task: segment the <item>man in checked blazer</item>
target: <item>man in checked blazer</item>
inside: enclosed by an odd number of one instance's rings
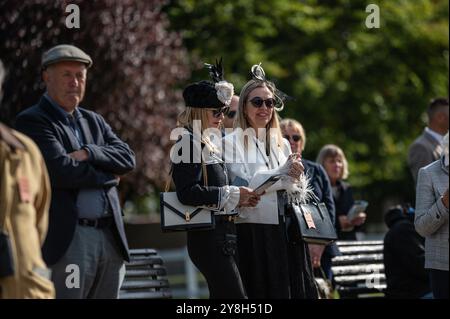
[[[423,132],[410,146],[408,156],[408,162],[415,184],[417,181],[417,176],[419,169],[439,159],[442,151],[441,143],[443,137],[449,129],[449,106],[448,99],[444,98],[437,98],[432,100],[427,110],[428,120],[428,125]]]
[[[129,260],[129,254],[117,189],[121,177],[135,168],[135,157],[129,146],[117,137],[101,115],[78,106],[84,96],[87,70],[92,64],[91,58],[80,49],[71,45],[59,45],[44,53],[42,63],[44,80],[47,90],[37,104],[19,114],[16,120],[16,128],[32,138],[40,148],[48,168],[53,194],[51,202],[48,233],[43,248],[44,259],[51,268],[57,298],[117,298],[124,272],[124,260]]]
[[[429,270],[430,276],[431,287],[434,297],[438,299],[449,299],[449,134],[447,133],[443,140],[443,153],[440,159],[424,167],[419,170],[416,195],[416,203],[415,226],[416,230],[421,236],[425,237],[425,268]]]

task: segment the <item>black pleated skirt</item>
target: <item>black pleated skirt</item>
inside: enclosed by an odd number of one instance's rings
[[[241,276],[248,298],[255,299],[279,299],[300,298],[317,299],[317,294],[308,249],[304,242],[291,239],[288,235],[289,231],[292,226],[289,216],[284,217],[280,216],[280,221],[278,225],[244,223],[236,225],[238,238],[238,263]]]

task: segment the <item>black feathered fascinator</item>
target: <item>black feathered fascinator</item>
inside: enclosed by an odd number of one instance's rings
[[[216,62],[215,65],[204,63],[205,66],[209,71],[210,76],[212,80],[216,83],[221,82],[219,81],[224,81],[224,77],[223,79],[224,74],[222,62],[222,58],[220,58],[219,62],[216,58]]]
[[[197,108],[219,108],[230,105],[232,97],[234,94],[234,88],[232,84],[224,80],[224,75],[222,63],[222,57],[218,62],[216,58],[216,62],[214,65],[205,63],[205,67],[209,70],[209,73],[213,82],[207,81],[202,81],[191,84],[184,89],[183,94],[186,106]]]

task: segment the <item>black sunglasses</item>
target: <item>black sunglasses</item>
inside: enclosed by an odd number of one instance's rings
[[[226,115],[227,117],[231,119],[234,118],[237,112],[235,111],[229,111]]]
[[[301,140],[301,136],[299,135],[291,135],[293,136],[287,135],[283,135],[283,137],[287,139],[289,141],[290,141],[291,137],[294,142],[297,142]]]
[[[214,119],[215,118],[219,118],[222,114],[227,115],[229,113],[230,107],[224,107],[220,109],[212,109]]]
[[[253,106],[257,108],[263,107],[261,106],[264,104],[265,104],[267,108],[271,108],[275,106],[276,102],[275,99],[271,98],[265,100],[260,97],[255,97],[250,100],[250,101]]]

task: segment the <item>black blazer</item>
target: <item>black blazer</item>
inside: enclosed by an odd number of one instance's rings
[[[19,114],[16,119],[16,128],[33,139],[40,149],[45,160],[49,174],[52,188],[52,197],[49,215],[49,226],[47,236],[43,246],[43,257],[48,265],[53,265],[64,255],[72,240],[74,233],[78,214],[76,206],[77,195],[80,189],[87,188],[104,188],[109,202],[112,208],[114,219],[120,239],[120,244],[124,259],[129,260],[129,254],[117,189],[118,181],[114,176],[127,173],[135,168],[135,159],[134,154],[129,147],[114,134],[111,128],[99,114],[80,108],[82,117],[79,121],[81,130],[86,140],[86,147],[90,150],[91,158],[87,161],[79,162],[69,157],[68,153],[78,150],[78,144],[76,138],[71,129],[66,123],[66,119],[54,108],[46,98],[41,97],[39,103],[27,109]]]
[[[334,198],[336,210],[336,216],[347,215],[354,203],[353,192],[351,186],[347,183],[343,181],[337,181],[336,185],[338,189],[338,194]],[[338,220],[337,220],[336,224],[338,232],[338,238],[341,240],[356,240],[356,231],[359,227],[355,227],[353,230],[346,232],[342,232],[340,224]]]
[[[226,166],[219,156],[218,161],[214,163],[205,163],[207,178],[207,185],[204,185],[202,166],[202,161],[199,156],[197,162],[194,161],[194,153],[199,154],[205,147],[205,143],[194,143],[192,134],[185,134],[177,141],[176,145],[179,149],[178,155],[182,156],[182,149],[190,150],[189,158],[186,158],[187,162],[172,163],[173,170],[172,175],[173,180],[176,187],[177,196],[180,202],[186,205],[199,206],[207,205],[217,209],[218,207],[221,195],[220,190],[221,187],[229,184]]]
[[[302,161],[304,168],[305,174],[309,177],[310,181],[310,185],[312,186],[314,193],[318,197],[319,202],[323,202],[326,206],[330,215],[330,217],[333,223],[337,222],[336,221],[335,212],[335,207],[332,193],[331,186],[328,176],[324,169],[320,164],[304,159]]]

